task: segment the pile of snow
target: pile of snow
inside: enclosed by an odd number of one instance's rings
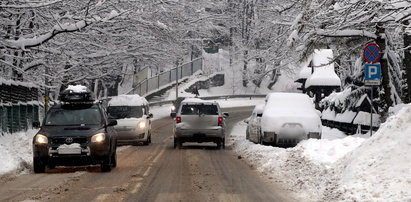
[[[111,99],[108,104],[110,106],[137,106],[148,105],[148,103],[146,99],[136,94],[132,94],[134,95],[121,95],[113,97]]]
[[[337,168],[340,173],[338,184],[339,189],[335,191],[335,196],[338,200],[361,201],[411,201],[411,174],[410,170],[411,166],[411,124],[411,104],[401,110],[398,114],[391,117],[382,125],[375,135],[370,138],[359,147],[348,155],[338,163]]]
[[[324,127],[323,136],[330,139],[311,139],[300,142],[296,147],[288,149],[269,146],[265,146],[253,143],[245,139],[245,135],[246,123],[240,122],[232,129],[229,140],[232,142],[228,143],[233,149],[239,155],[260,172],[261,172],[274,182],[281,185],[285,188],[293,191],[299,194],[299,198],[304,201],[328,201],[321,198],[327,191],[328,186],[336,179],[334,174],[333,165],[348,153],[358,147],[364,140],[363,138],[353,137],[347,137],[337,130]]]
[[[66,90],[71,91],[75,93],[84,93],[88,91],[88,88],[86,86],[80,85],[69,85]]]
[[[0,135],[0,175],[10,175],[17,174],[23,171],[27,172],[31,168],[32,162],[32,140],[33,136],[37,133],[37,130],[28,130],[30,131],[10,134],[6,134],[3,136]]]
[[[323,127],[323,140],[312,139],[300,142],[296,147],[287,149],[255,144],[245,140],[246,123],[240,122],[233,128],[230,137],[232,148],[250,164],[261,172],[267,175],[274,181],[299,194],[302,199],[316,201],[411,201],[411,136],[411,105],[407,105],[396,115],[391,117],[381,127],[376,134],[368,139],[350,136],[346,137],[339,130]]]

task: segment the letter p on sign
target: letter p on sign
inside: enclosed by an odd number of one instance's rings
[[[365,67],[364,71],[365,75],[365,81],[366,85],[377,85],[378,82],[378,86],[379,85],[381,78],[381,65],[379,64],[366,64]]]

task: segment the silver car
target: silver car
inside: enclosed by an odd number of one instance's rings
[[[212,142],[216,143],[219,149],[225,148],[225,118],[229,116],[228,113],[223,113],[221,110],[219,105],[215,102],[202,100],[197,98],[188,98],[183,101],[180,106],[177,112],[175,117],[174,132],[174,148],[181,148],[182,144],[186,142],[196,142],[200,143],[205,142]]]
[[[264,109],[265,104],[259,104],[258,106],[257,104],[252,112],[251,116],[247,119],[244,121],[247,123],[246,134],[246,139],[252,142],[259,144],[262,142],[261,133],[261,124],[260,124]]]

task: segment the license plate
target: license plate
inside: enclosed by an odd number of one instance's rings
[[[58,149],[58,154],[81,154],[81,148],[58,148],[57,151]]]

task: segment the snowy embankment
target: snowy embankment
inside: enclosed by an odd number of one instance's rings
[[[232,129],[230,140],[233,150],[245,159],[251,165],[274,181],[297,193],[304,200],[312,199],[314,201],[411,201],[411,153],[411,106],[408,106],[397,115],[391,117],[374,136],[368,139],[357,137],[345,137],[337,131],[324,127],[323,136],[327,138],[319,140],[313,139],[302,142],[295,147],[286,149],[255,144],[245,140],[246,123],[240,122]]]
[[[4,175],[8,176],[9,174],[10,176],[21,173],[29,172],[32,166],[32,137],[36,134],[37,130],[28,130],[30,131],[10,134],[6,134],[3,136],[0,135],[0,176]]]

